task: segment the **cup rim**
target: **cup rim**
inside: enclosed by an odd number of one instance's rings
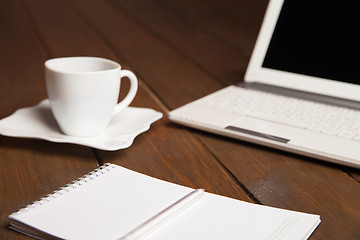
[[[121,70],[121,65],[115,61],[100,57],[80,56],[76,56],[74,57],[64,57],[54,58],[46,60],[44,64],[46,68],[52,71],[57,73],[68,74],[80,74],[78,75],[85,74],[95,74],[113,71],[115,71],[119,69]],[[109,63],[113,65],[115,67],[110,69],[91,71],[86,71],[78,72],[62,70],[57,69],[50,65],[54,62],[67,60],[68,59],[88,59],[101,61]]]

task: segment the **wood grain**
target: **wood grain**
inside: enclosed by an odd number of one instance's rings
[[[112,162],[161,179],[256,203],[312,213],[321,215],[322,222],[310,239],[360,239],[360,171],[284,152],[191,129],[170,123],[166,115],[168,111],[228,85],[242,80],[251,54],[267,3],[265,0],[230,0],[225,2],[216,0],[181,1],[107,0],[48,1],[44,0],[3,1],[0,10],[0,118],[4,118],[19,108],[34,105],[46,97],[43,72],[43,62],[48,58],[66,56],[96,56],[108,58],[119,62],[124,68],[132,70],[139,78],[139,91],[131,106],[152,108],[163,113],[164,117],[152,125],[150,130],[137,137],[130,148],[118,151],[108,152],[70,144],[59,144],[39,140],[12,138],[0,136],[0,213],[0,239],[22,239],[27,238],[8,229],[7,215],[44,195],[85,174],[97,166],[97,162]],[[129,86],[125,80],[121,92],[122,98]]]
[[[218,138],[205,134],[201,134],[201,138],[204,143],[214,154],[234,175],[257,200],[266,205],[306,212],[320,214],[323,222],[311,238],[328,239],[355,239],[359,237],[360,231],[359,227],[360,205],[360,196],[359,183],[343,171],[343,167],[327,163],[323,163],[313,159],[282,152],[238,141],[222,138]]]
[[[77,5],[78,11],[85,15],[92,26],[101,32],[117,53],[125,58],[138,75],[142,77],[146,83],[152,82],[151,89],[161,100],[168,99],[165,102],[168,108],[173,108],[192,100],[194,95],[201,96],[211,92],[224,86],[201,70],[191,62],[186,59],[180,54],[142,26],[127,17],[112,6],[100,1],[81,1],[77,1],[72,3]],[[206,81],[206,87],[202,84]]]
[[[8,223],[7,216],[13,212],[77,178],[96,167],[96,160],[92,153],[91,149],[65,144],[56,144],[38,140],[13,138],[0,136],[0,210],[1,214],[0,221],[0,239],[23,239],[24,236],[8,229]],[[0,78],[1,84],[0,93],[0,119],[13,113],[16,109],[31,106],[46,98],[43,73],[43,63],[47,56],[29,19],[26,9],[19,1],[7,1],[2,3],[0,10]]]
[[[189,0],[179,1],[172,1],[160,0],[166,5],[170,7],[180,15],[190,20],[197,25],[202,27],[206,31],[210,33],[215,37],[222,40],[235,48],[245,56],[250,56],[264,15],[268,2],[267,0],[242,1],[234,0],[223,1],[215,0],[205,0],[193,1]]]
[[[321,226],[313,237],[322,238],[318,236],[356,239],[359,233],[357,216],[360,214],[357,207],[359,201],[358,182],[344,172],[342,167],[319,162],[315,160],[237,141],[230,140],[212,135],[199,133],[198,137],[204,144],[244,187],[250,193],[260,202],[268,205],[321,214],[326,223]],[[132,2],[120,1],[114,3],[118,12],[124,19],[120,22],[125,22],[132,18],[137,23],[132,25],[131,38],[145,39],[157,44],[156,50],[159,54],[156,59],[167,68],[171,68],[173,56],[164,53],[167,49],[176,46],[176,52],[182,51],[177,38],[184,39],[189,36],[179,36],[188,32],[196,32],[196,24],[181,25],[183,30],[188,27],[188,31],[178,32],[176,37],[172,36],[176,31],[159,23],[171,17],[161,6],[144,5],[152,10],[146,13],[141,1]],[[163,86],[168,84],[168,78],[159,78],[155,80],[148,74],[150,63],[136,66],[137,72],[144,77],[144,81],[160,96],[167,106],[171,107],[183,104],[183,100],[179,100],[178,96],[162,94]],[[213,74],[209,74],[209,69],[197,67],[203,62],[197,60],[202,58],[206,59],[206,53],[202,56],[192,56],[185,52],[186,59],[191,59],[192,65],[186,67],[191,69],[191,73],[198,76],[202,72],[208,73],[208,77],[194,79],[197,85],[206,85],[209,77],[213,78],[220,82]],[[102,23],[90,9],[101,9],[100,4],[89,7],[88,17],[100,30],[106,25],[119,25],[118,18],[111,15]],[[122,41],[118,33],[102,32],[116,48],[127,52],[123,45],[127,42]],[[187,90],[187,86],[176,86],[176,90],[185,93],[182,99],[189,98],[195,99],[199,96],[197,92],[193,94]],[[193,42],[193,49],[196,44],[200,48],[213,47],[214,42],[210,42],[208,47],[206,41]],[[133,51],[130,61],[140,58],[143,51]],[[172,15],[171,21],[186,22],[181,15]],[[136,45],[147,54],[147,49],[143,49],[140,43],[135,42],[131,48],[136,50]],[[163,40],[162,46],[154,40],[159,34]],[[177,74],[168,77],[182,81]],[[247,9],[241,9],[242,16],[247,14]],[[246,36],[250,36],[254,31],[250,29]],[[139,15],[135,15],[138,6],[140,10]],[[341,202],[344,197],[349,201],[345,203]],[[334,215],[334,207],[338,210]],[[158,15],[165,14],[164,18]],[[127,23],[121,26],[127,27]],[[159,26],[160,30],[154,30]],[[344,186],[352,186],[344,189]],[[355,191],[347,191],[352,188]]]
[[[204,30],[202,23],[194,19],[194,16],[184,16],[184,11],[172,8],[160,1],[112,1],[111,3],[127,16],[145,28],[150,31],[170,47],[174,49],[185,58],[206,73],[217,80],[227,85],[242,81],[248,60],[248,56],[243,53],[221,39],[217,38],[210,32]]]
[[[164,119],[159,122],[155,123],[149,132],[143,134],[136,139],[133,146],[129,149],[107,153],[101,151],[99,155],[104,162],[114,162],[145,173],[164,179],[186,185],[196,187],[203,187],[210,191],[231,195],[240,199],[250,200],[247,195],[236,183],[226,171],[219,171],[219,165],[217,161],[207,150],[201,143],[185,131],[175,131],[168,126],[168,121]],[[116,55],[116,50],[113,50],[110,45],[103,42],[101,36],[91,29],[91,24],[83,16],[78,14],[81,9],[76,9],[77,5],[65,4],[62,2],[37,1],[36,7],[32,1],[28,1],[27,3],[38,25],[39,31],[44,35],[44,39],[49,49],[53,56],[62,56],[87,40],[87,47],[78,49],[78,54],[85,55],[95,55],[101,53],[103,57],[111,58],[117,60]],[[149,107],[161,111],[161,109],[152,98],[145,86],[140,81],[139,91],[132,105],[133,106]],[[68,44],[62,44],[65,36],[72,44],[68,50]],[[101,11],[102,2],[99,2],[99,6],[96,6],[95,10]],[[77,30],[77,35],[68,35],[68,32],[74,32],[73,28]],[[121,56],[122,61],[127,61],[126,56]],[[66,15],[66,19],[59,21],[63,15]],[[111,16],[110,10],[105,16]],[[55,33],[49,27],[57,29]],[[222,183],[227,186],[225,187],[217,183]],[[86,5],[91,6],[90,1]],[[106,6],[111,8],[111,6],[104,4]]]

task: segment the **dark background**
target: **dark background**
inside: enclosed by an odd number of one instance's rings
[[[326,1],[321,1],[305,0],[301,1],[287,0],[284,4],[268,51],[263,63],[263,67],[286,71],[346,82],[350,83],[359,84],[359,68],[360,38],[359,29],[360,23],[360,19],[357,6],[354,1],[338,1],[334,0]]]

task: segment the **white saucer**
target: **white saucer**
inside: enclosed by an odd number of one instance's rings
[[[127,107],[126,109],[122,110],[120,114],[115,115],[104,133],[95,137],[86,137],[82,138],[78,137],[73,137],[65,135],[61,132],[52,114],[50,107],[50,102],[46,99],[41,102],[36,106],[20,109],[8,117],[0,120],[0,134],[6,136],[26,138],[33,138],[42,139],[53,142],[78,144],[104,150],[112,151],[126,148],[130,146],[136,136],[148,130],[151,124],[162,117],[162,113],[156,111],[152,109],[144,108]]]

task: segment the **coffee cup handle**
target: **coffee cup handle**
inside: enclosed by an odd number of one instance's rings
[[[114,114],[116,114],[125,108],[131,103],[135,96],[137,92],[138,87],[138,83],[137,78],[135,75],[135,74],[128,70],[121,70],[120,75],[120,79],[124,77],[127,77],[130,81],[130,88],[126,96],[121,102],[116,105],[115,109]]]

